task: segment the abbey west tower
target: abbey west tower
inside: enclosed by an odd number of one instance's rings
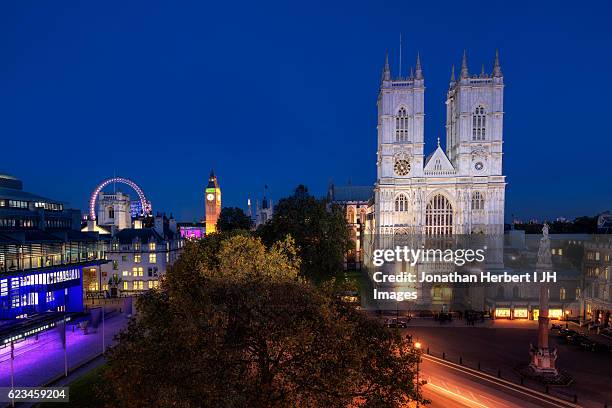
[[[497,53],[491,75],[483,71],[478,75],[470,75],[465,52],[459,77],[452,73],[447,97],[446,150],[441,149],[440,141],[431,155],[424,157],[424,76],[419,55],[414,69],[408,78],[393,78],[387,58],[384,66],[378,100],[378,127],[377,180],[375,187],[375,210],[374,232],[381,234],[418,234],[435,235],[483,233],[490,234],[503,234],[504,219],[505,179],[502,169],[503,125],[503,77]]]

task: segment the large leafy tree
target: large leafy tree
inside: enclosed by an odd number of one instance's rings
[[[400,407],[416,396],[412,381],[417,358],[401,337],[361,312],[345,306],[297,276],[301,264],[291,237],[266,248],[260,240],[244,234],[216,234],[206,239],[188,243],[183,254],[171,270],[159,290],[150,291],[137,300],[138,314],[107,355],[108,367],[103,375],[107,382],[102,393],[108,406],[145,407],[317,407]]]
[[[274,214],[270,222],[259,227],[258,234],[266,243],[270,244],[289,235],[294,238],[297,245],[299,254],[303,261],[301,271],[303,275],[313,281],[317,282],[331,278],[337,273],[342,271],[345,254],[351,246],[349,231],[344,213],[340,207],[328,205],[324,199],[317,199],[308,193],[308,189],[304,185],[299,185],[292,196],[281,199],[275,207]]]
[[[242,209],[237,207],[224,207],[221,211],[219,217],[217,221],[217,227],[218,231],[229,231],[238,229],[249,230],[252,224],[250,217],[246,215]]]

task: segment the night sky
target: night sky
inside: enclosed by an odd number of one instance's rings
[[[376,97],[385,52],[388,48],[394,76],[398,69],[399,34],[403,34],[404,74],[413,63],[417,50],[421,53],[426,85],[426,155],[434,149],[437,135],[444,139],[445,97],[452,64],[460,65],[462,50],[467,48],[470,71],[479,74],[482,64],[491,72],[495,49],[499,47],[506,86],[505,97],[504,169],[507,176],[506,219],[512,214],[525,218],[591,215],[612,207],[612,140],[609,101],[612,90],[612,33],[609,4],[588,8],[573,2],[525,3],[400,1],[294,2],[112,2],[12,1],[0,2],[0,171],[22,178],[27,191],[66,201],[73,207],[85,209],[89,194],[101,180],[117,175],[136,180],[151,200],[155,210],[171,212],[183,222],[204,217],[203,191],[212,166],[218,175],[225,206],[246,206],[246,198],[260,196],[266,183],[273,199],[288,195],[297,184],[305,183],[315,195],[324,195],[330,177],[335,183],[372,184],[375,180],[376,134]]]

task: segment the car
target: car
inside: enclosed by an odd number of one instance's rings
[[[386,326],[389,328],[407,328],[407,323],[408,323],[405,319],[391,318],[386,321]]]
[[[586,340],[588,340],[588,338],[580,334],[572,334],[574,335],[570,335],[566,336],[566,341],[570,344],[576,345],[580,345]]]
[[[577,331],[570,329],[560,329],[558,335],[558,337],[565,339],[569,336],[571,336],[579,334]]]

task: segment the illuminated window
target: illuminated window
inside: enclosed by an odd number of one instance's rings
[[[482,193],[478,191],[477,191],[472,194],[472,198],[471,205],[472,210],[484,210],[484,197]]]
[[[478,106],[473,114],[473,131],[472,140],[479,141],[485,140],[486,130],[486,115],[484,107]]]
[[[577,287],[575,291],[575,293],[576,299],[580,298],[581,294],[581,291],[579,287]]]
[[[158,280],[154,280],[153,282],[153,286],[154,288],[158,288],[159,286],[159,282]]]
[[[149,280],[148,283],[148,289],[152,289],[153,287],[153,281]]]
[[[400,108],[396,117],[396,141],[398,142],[407,141],[408,137],[408,117],[406,109],[404,107]]]
[[[141,254],[134,254],[134,262],[136,263],[140,263],[141,261]]]
[[[438,194],[431,199],[427,205],[426,210],[426,222],[425,233],[428,235],[449,235],[453,233],[453,210],[451,204],[445,196]]]
[[[601,253],[597,252],[595,254],[595,260],[600,260],[600,254]]]
[[[151,242],[150,244],[149,242],[149,249],[150,251],[154,251],[156,248],[156,244],[155,242]]]
[[[559,248],[557,252],[558,252],[558,255],[563,255],[563,249],[561,248]]]
[[[149,263],[151,264],[155,264],[157,260],[156,255],[155,253],[151,253],[150,255],[149,253]]]
[[[136,277],[137,276],[142,276],[144,275],[144,271],[143,267],[133,267],[132,270],[132,275]]]
[[[129,282],[125,281],[123,283],[123,290],[128,290],[128,283]]]
[[[560,288],[560,300],[565,300],[566,296],[566,292],[565,288]]]
[[[136,251],[140,251],[141,247],[141,244],[137,242],[135,243],[134,244],[134,250]]]
[[[395,200],[395,211],[408,211],[408,200],[405,194],[399,194]]]
[[[122,276],[129,276],[129,271],[125,270],[122,271]]]
[[[113,269],[114,270],[118,270],[118,261],[114,260],[112,261]]]

